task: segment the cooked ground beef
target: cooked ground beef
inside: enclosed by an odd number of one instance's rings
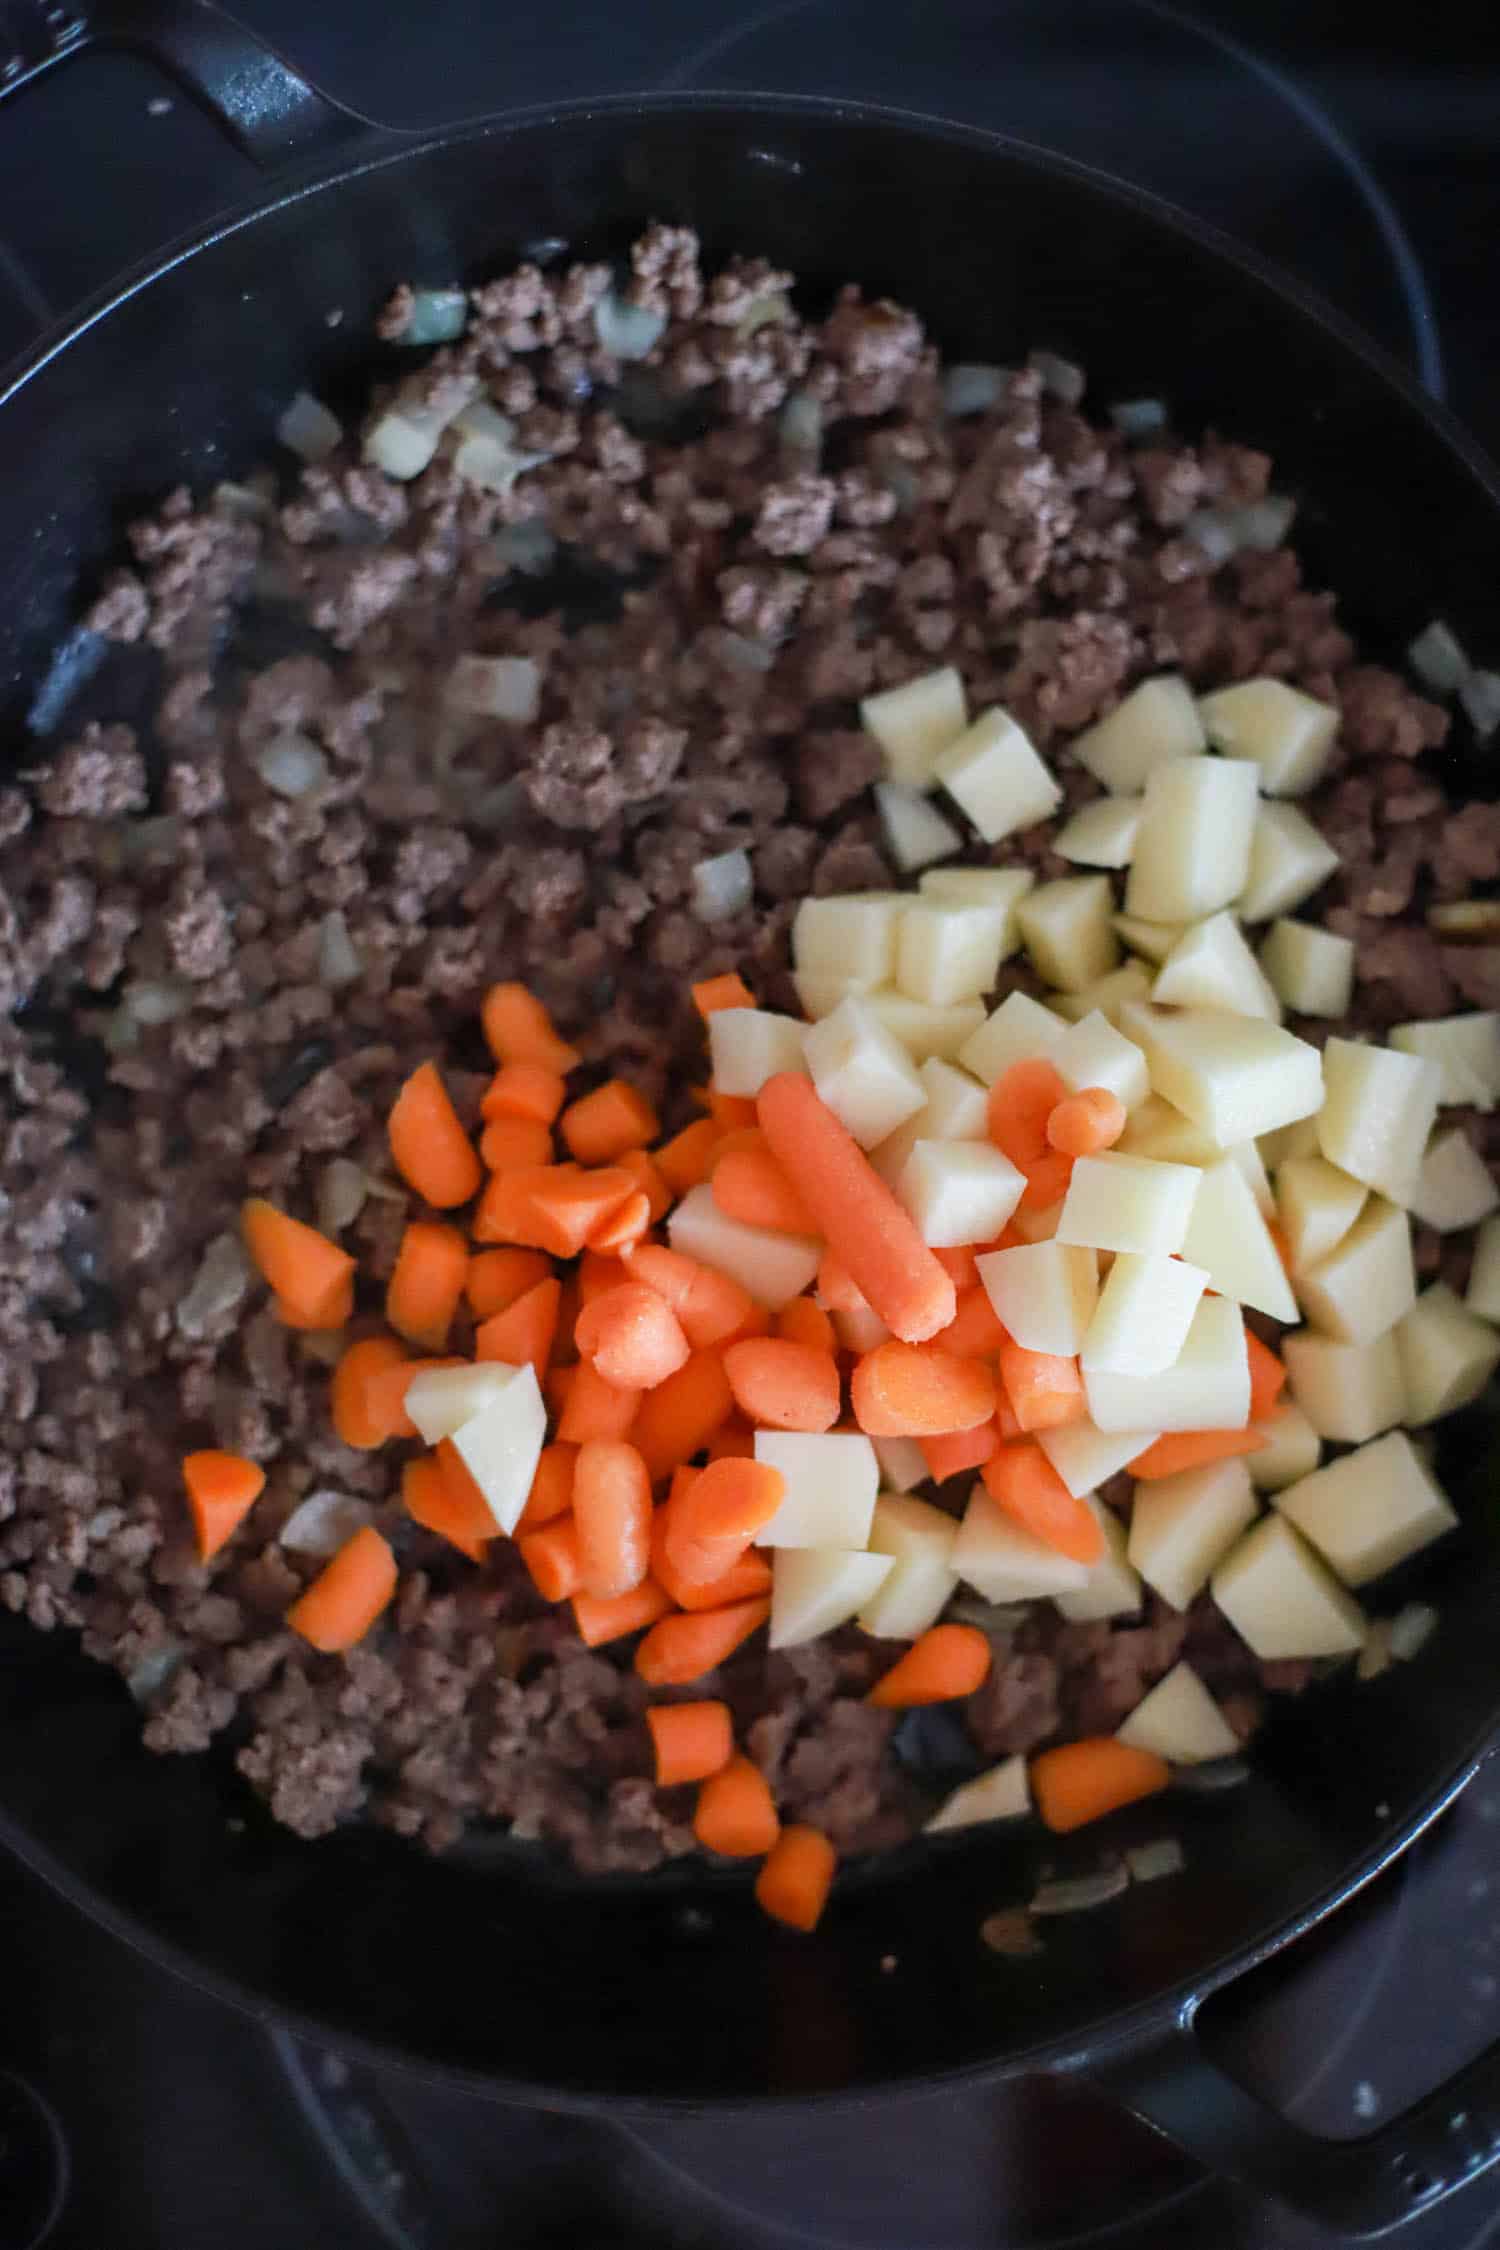
[[[1262,495],[1271,464],[1215,437],[1139,450],[1050,397],[1036,366],[1012,376],[990,412],[945,418],[936,357],[915,314],[847,290],[822,322],[790,309],[788,276],[742,261],[705,283],[691,233],[656,226],[634,252],[634,298],[669,321],[647,369],[621,369],[594,332],[607,269],[524,270],[474,294],[469,333],[398,386],[406,404],[489,391],[542,461],[497,492],[460,481],[448,455],[397,487],[343,446],[281,497],[170,495],[105,584],[88,622],[159,671],[152,725],[91,722],[0,798],[0,1044],[11,1085],[0,1201],[0,1599],[41,1627],[68,1626],[133,1683],[152,1748],[196,1751],[222,1739],[277,1818],[312,1836],[359,1812],[442,1847],[476,1819],[565,1846],[584,1869],[644,1868],[693,1848],[686,1799],[650,1788],[642,1686],[619,1650],[591,1653],[539,1602],[506,1542],[477,1570],[402,1513],[395,1458],[348,1452],[328,1429],[325,1350],[271,1321],[233,1256],[234,1209],[246,1189],[270,1189],[308,1217],[334,1154],[388,1179],[380,1120],[404,1074],[435,1049],[476,1063],[474,1005],[493,978],[528,979],[603,1075],[618,1070],[656,1097],[702,1074],[701,1038],[685,979],[735,968],[785,1006],[790,906],[800,894],[890,883],[868,790],[877,766],[852,700],[946,660],[962,667],[974,705],[1003,701],[1058,761],[1070,804],[1094,793],[1064,743],[1150,670],[1179,666],[1200,687],[1270,671],[1341,705],[1338,762],[1311,809],[1346,856],[1326,916],[1360,941],[1362,1026],[1497,998],[1500,950],[1435,943],[1420,910],[1500,871],[1494,812],[1453,814],[1417,762],[1444,740],[1445,715],[1358,653],[1289,550],[1212,565],[1183,529],[1196,507]],[[784,1807],[856,1851],[905,1836],[931,1800],[861,1699],[882,1657],[853,1631],[786,1656],[742,1651],[716,1684]],[[976,1752],[992,1756],[1116,1722],[1185,1649],[1248,1731],[1265,1687],[1297,1685],[1306,1667],[1258,1667],[1206,1602],[1189,1615],[1070,1627],[1044,1605],[1009,1635],[968,1715]],[[318,1564],[277,1544],[280,1525],[315,1487],[366,1502],[401,1560],[398,1603],[347,1659],[316,1656],[280,1620]],[[216,1441],[267,1464],[267,1493],[209,1567],[195,1560],[179,1478],[183,1452]],[[526,722],[471,716],[444,697],[456,657],[507,655],[536,663],[540,706]],[[751,854],[754,905],[708,927],[689,912],[693,863],[734,847]],[[346,1230],[372,1313],[405,1217],[405,1199],[381,1187]],[[317,747],[327,778],[311,796],[277,795],[258,760],[290,735]],[[1054,864],[1045,829],[969,858]],[[337,914],[358,967],[330,990],[323,946]],[[535,577],[538,532],[561,545],[555,599]],[[1486,1156],[1500,1155],[1500,1119],[1464,1119]],[[412,298],[396,293],[383,332],[400,336]]]

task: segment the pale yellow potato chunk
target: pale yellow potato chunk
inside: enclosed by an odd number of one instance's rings
[[[1250,1306],[1279,1321],[1295,1321],[1298,1306],[1254,1191],[1241,1165],[1230,1156],[1203,1170],[1181,1248],[1184,1256],[1207,1273],[1209,1287],[1239,1304]]]
[[[958,1531],[957,1521],[945,1511],[921,1500],[887,1493],[877,1498],[869,1540],[869,1552],[891,1558],[893,1567],[858,1614],[862,1630],[882,1639],[913,1639],[936,1622],[960,1582],[951,1562]]]
[[[1212,1575],[1213,1600],[1255,1655],[1265,1661],[1353,1654],[1362,1644],[1369,1626],[1363,1611],[1292,1524],[1273,1510],[1241,1540]]]
[[[886,782],[875,784],[876,807],[887,855],[902,873],[913,873],[957,852],[964,842],[960,831],[922,791],[902,783]]]
[[[1438,1068],[1416,1056],[1331,1037],[1323,1051],[1324,1101],[1318,1116],[1319,1145],[1324,1157],[1395,1203],[1406,1205],[1415,1191],[1443,1083]]]
[[[950,666],[925,674],[862,701],[860,711],[863,724],[881,746],[890,779],[919,788],[932,787],[935,758],[961,736],[969,722],[964,687],[959,670]]]
[[[1236,911],[1246,923],[1260,923],[1288,913],[1311,897],[1339,866],[1339,856],[1319,830],[1294,805],[1262,803],[1255,819],[1245,886],[1236,903]]]
[[[1068,1087],[1075,1092],[1098,1087],[1115,1094],[1127,1111],[1135,1110],[1147,1097],[1150,1083],[1143,1051],[1111,1024],[1101,1011],[1095,1010],[1074,1023],[1047,1051],[1047,1057]]]
[[[1079,1590],[1087,1581],[1088,1568],[1022,1530],[1000,1508],[980,1482],[975,1481],[952,1553],[953,1566],[963,1580],[990,1602],[1005,1603],[1050,1597]]]
[[[1500,1218],[1485,1220],[1478,1230],[1470,1280],[1465,1300],[1468,1309],[1482,1318],[1500,1323]]]
[[[1078,1591],[1054,1596],[1055,1605],[1063,1616],[1077,1623],[1139,1612],[1144,1598],[1141,1577],[1128,1560],[1126,1527],[1115,1512],[1090,1495],[1086,1502],[1100,1526],[1106,1545],[1101,1558],[1089,1568],[1087,1580]]]
[[[1126,1011],[1121,1028],[1145,1050],[1154,1090],[1210,1134],[1221,1148],[1240,1144],[1317,1113],[1323,1098],[1323,1066],[1317,1049],[1278,1026],[1254,1018],[1207,1010],[1166,1011],[1134,1007]]]
[[[1114,1251],[1156,1252],[1167,1255],[1183,1247],[1201,1177],[1196,1168],[1107,1151],[1075,1161],[1057,1236],[1061,1242]]]
[[[994,707],[980,714],[965,732],[935,757],[930,771],[987,843],[1050,818],[1063,798],[1060,787],[1018,723],[1005,711]]]
[[[1258,768],[1251,763],[1219,758],[1190,757],[1157,765],[1145,780],[1142,812],[1126,888],[1125,911],[1134,917],[1157,922],[1194,922],[1231,905],[1245,888],[1258,798]]]
[[[1416,1289],[1410,1223],[1405,1211],[1378,1196],[1371,1197],[1357,1220],[1330,1254],[1297,1275],[1297,1292],[1308,1318],[1327,1334],[1347,1343],[1370,1343],[1400,1320],[1416,1301]]]
[[[773,1557],[769,1645],[774,1649],[791,1648],[825,1636],[866,1608],[895,1569],[891,1556],[820,1548],[795,1549],[783,1547]]]
[[[1297,797],[1313,789],[1325,770],[1340,718],[1336,709],[1273,677],[1244,681],[1199,699],[1199,714],[1212,745],[1230,757],[1253,760],[1259,767],[1266,795]]]
[[[946,1832],[1027,1815],[1031,1806],[1028,1762],[1019,1753],[957,1788],[926,1823],[924,1833]]]
[[[1258,954],[1261,966],[1284,1006],[1295,1014],[1338,1020],[1347,1014],[1352,1001],[1355,971],[1354,941],[1294,920],[1276,919],[1264,941]]]
[[[1098,1262],[1093,1250],[1070,1247],[1054,1239],[985,1253],[976,1260],[980,1279],[998,1318],[1021,1348],[1071,1357],[1078,1352],[1088,1331],[1098,1296]]]
[[[1064,1027],[1050,1010],[1027,995],[1013,991],[960,1048],[956,1060],[988,1088],[1014,1063],[1046,1054],[1062,1036]]]
[[[1007,958],[1019,948],[1020,936],[1015,921],[1015,907],[1035,886],[1036,876],[1030,868],[931,868],[919,876],[919,895],[994,906],[1002,910],[1005,917],[1001,959]]]
[[[1440,1232],[1454,1232],[1474,1226],[1500,1207],[1500,1194],[1488,1167],[1461,1127],[1435,1135],[1425,1151],[1410,1208],[1415,1217]]]
[[[1371,1581],[1456,1526],[1457,1516],[1406,1433],[1396,1430],[1328,1464],[1276,1496],[1275,1506],[1313,1545],[1347,1585],[1357,1587]]]
[[[1146,1582],[1176,1610],[1188,1610],[1215,1567],[1258,1512],[1248,1470],[1242,1458],[1230,1458],[1136,1486],[1128,1542],[1129,1559]]]
[[[1363,1184],[1318,1155],[1287,1159],[1276,1172],[1277,1213],[1296,1272],[1315,1265],[1344,1239],[1364,1208],[1369,1191]]]
[[[1110,714],[1076,737],[1072,745],[1073,756],[1113,794],[1130,794],[1141,790],[1150,771],[1161,762],[1203,752],[1206,736],[1192,692],[1180,675],[1166,674],[1140,683]]]
[[[859,986],[869,990],[891,982],[895,974],[898,921],[908,902],[905,894],[896,891],[803,898],[797,909],[792,928],[792,952],[795,971],[822,980],[842,980],[852,989]]]
[[[865,1000],[852,997],[804,1032],[804,1057],[819,1095],[864,1149],[875,1146],[925,1105],[925,1091],[908,1051]]]
[[[1143,1699],[1116,1732],[1118,1740],[1179,1765],[1199,1763],[1236,1754],[1241,1748],[1240,1739],[1193,1668],[1184,1661],[1177,1664]]]
[[[1245,1428],[1248,1424],[1250,1403],[1249,1365],[1243,1317],[1238,1306],[1224,1297],[1205,1297],[1200,1303],[1185,1345],[1172,1367],[1156,1375],[1141,1377],[1084,1370],[1083,1377],[1090,1418],[1101,1431],[1227,1429]]]
[[[910,900],[897,919],[896,985],[907,996],[934,1005],[945,1006],[989,993],[996,984],[1009,914],[1004,906],[928,897]]]
[[[1064,825],[1054,840],[1054,849],[1062,857],[1077,864],[1119,870],[1130,864],[1141,815],[1141,799],[1126,797],[1104,797],[1079,809]]]
[[[1479,1012],[1394,1026],[1389,1035],[1390,1046],[1435,1064],[1443,1076],[1439,1100],[1444,1105],[1468,1105],[1489,1113],[1500,1099],[1500,1012]]]
[[[1137,916],[1121,913],[1114,916],[1114,927],[1118,936],[1130,951],[1158,964],[1163,962],[1189,925],[1184,922],[1153,922]]]
[[[1437,1283],[1424,1292],[1395,1331],[1406,1393],[1405,1420],[1410,1427],[1422,1427],[1470,1403],[1484,1390],[1500,1361],[1500,1332],[1469,1309],[1446,1284]]]
[[[1216,1010],[1280,1022],[1281,1002],[1247,943],[1233,914],[1225,910],[1189,927],[1162,964],[1151,991],[1155,1004]]]
[[[1344,1343],[1306,1328],[1285,1335],[1281,1348],[1292,1396],[1317,1436],[1336,1442],[1361,1444],[1402,1422],[1407,1414],[1407,1393],[1395,1329],[1362,1344]]]
[[[769,1078],[782,1072],[806,1072],[803,1044],[805,1027],[798,1019],[753,1007],[716,1010],[709,1020],[708,1031],[712,1078],[718,1092],[748,1098],[754,1097]]]
[[[1156,1254],[1121,1253],[1114,1258],[1083,1340],[1080,1357],[1084,1371],[1150,1376],[1176,1364],[1209,1278],[1202,1269],[1179,1258]]]
[[[1264,1442],[1258,1451],[1246,1457],[1253,1484],[1260,1491],[1275,1492],[1313,1472],[1323,1456],[1320,1435],[1295,1399],[1281,1401],[1266,1419],[1251,1427]],[[1350,1347],[1333,1347],[1341,1351]]]
[[[1113,893],[1108,875],[1064,878],[1035,888],[1017,906],[1016,917],[1024,945],[1037,971],[1050,983],[1065,992],[1081,992],[1110,973],[1119,961],[1119,946],[1112,927]]]

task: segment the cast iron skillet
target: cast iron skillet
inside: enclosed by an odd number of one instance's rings
[[[1098,1845],[1003,1833],[912,1849],[850,1876],[818,1937],[795,1942],[760,1920],[739,1881],[688,1875],[586,1885],[505,1857],[435,1860],[360,1828],[308,1846],[267,1822],[221,1760],[158,1760],[139,1748],[137,1715],[114,1677],[7,1619],[0,1634],[0,1841],[147,1954],[250,2010],[351,2050],[501,2096],[642,2117],[694,2104],[807,2100],[1043,2068],[1095,2076],[1199,2156],[1352,2233],[1392,2226],[1500,2156],[1500,2045],[1401,2120],[1357,2144],[1322,2144],[1278,2119],[1212,2065],[1193,2026],[1202,2002],[1346,1899],[1417,1835],[1471,1774],[1500,1713],[1500,1532],[1491,1478],[1492,1420],[1483,1413],[1444,1435],[1443,1472],[1465,1512],[1465,1529],[1407,1575],[1442,1606],[1442,1626],[1418,1662],[1357,1690],[1347,1676],[1272,1720],[1245,1790],[1140,1809],[1117,1839],[1176,1832],[1188,1872],[1052,1926],[1040,1961],[1003,1961],[978,1942],[981,1919],[1030,1895],[1043,1859],[1063,1872],[1093,1864]],[[1339,586],[1356,629],[1390,652],[1435,613],[1483,650],[1500,547],[1500,487],[1465,435],[1344,323],[1249,258],[1158,204],[1054,158],[974,132],[822,102],[704,97],[578,106],[409,139],[366,128],[194,0],[100,6],[88,24],[29,0],[15,81],[92,35],[146,45],[262,159],[296,163],[269,200],[139,271],[0,382],[0,726],[20,749],[31,696],[125,520],[171,485],[241,471],[263,453],[275,414],[299,385],[352,404],[367,366],[367,323],[394,279],[490,275],[539,241],[609,251],[654,215],[694,223],[712,255],[758,249],[826,289],[848,276],[917,306],[946,346],[1001,362],[1040,342],[1083,360],[1102,399],[1170,391],[1189,429],[1210,421],[1277,454],[1280,478],[1305,497],[1299,532],[1315,579]],[[1472,787],[1462,745],[1449,762],[1456,795]]]

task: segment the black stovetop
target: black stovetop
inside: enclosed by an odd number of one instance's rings
[[[37,2157],[37,2195],[65,2149],[68,2178],[54,2250],[300,2250],[300,2246],[607,2250],[976,2250],[1108,2241],[1119,2250],[1323,2250],[1323,2238],[1280,2212],[1205,2180],[1161,2142],[1085,2093],[1041,2084],[891,2104],[871,2117],[718,2130],[685,2125],[651,2136],[489,2105],[302,2049],[157,1973],[0,1863],[0,2250],[28,2245],[41,2215],[24,2194],[28,2155]],[[1252,242],[1342,304],[1499,448],[1500,29],[1468,0],[1426,0],[1391,23],[1361,10],[1356,43],[1337,0],[829,0],[582,0],[551,12],[429,0],[419,9],[368,9],[354,0],[245,0],[239,11],[332,92],[368,113],[407,127],[575,94],[709,87],[823,93],[885,101],[1013,131],[1134,178]],[[1500,1775],[1496,1763],[1389,1876],[1210,2026],[1227,2059],[1303,2125],[1355,2135],[1435,2084],[1500,2022]],[[0,112],[0,363],[126,264],[259,187],[255,169],[142,63],[91,54]],[[1415,2225],[1409,2250],[1472,2250],[1500,2236],[1500,2177],[1491,2175]]]

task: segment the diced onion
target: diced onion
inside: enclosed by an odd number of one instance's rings
[[[1126,1849],[1124,1856],[1132,1880],[1142,1884],[1180,1873],[1186,1863],[1181,1843],[1174,1837],[1161,1837],[1140,1846]]]
[[[1117,402],[1108,408],[1109,417],[1114,427],[1128,439],[1138,439],[1153,435],[1165,429],[1168,423],[1168,411],[1165,401],[1153,398]]]
[[[1060,1915],[1097,1908],[1120,1896],[1129,1888],[1130,1873],[1122,1861],[1094,1873],[1072,1879],[1051,1881],[1041,1885],[1031,1900],[1028,1911],[1033,1916]]]
[[[823,405],[819,400],[805,393],[794,392],[786,400],[779,417],[779,435],[783,446],[789,450],[817,457],[821,453],[824,425]]]
[[[1426,686],[1438,693],[1447,694],[1458,691],[1470,674],[1469,660],[1455,635],[1441,620],[1433,620],[1411,641],[1407,653],[1410,664]]]
[[[337,1234],[353,1222],[363,1207],[369,1192],[367,1175],[361,1167],[346,1157],[334,1157],[324,1170],[318,1183],[317,1210],[319,1229],[328,1234]]]
[[[444,686],[444,702],[451,707],[474,715],[528,724],[536,719],[540,705],[541,675],[537,664],[529,658],[501,657],[467,654],[457,658]]]
[[[602,348],[620,361],[644,360],[655,347],[667,327],[667,315],[628,303],[612,290],[600,299],[594,310],[595,333]]]
[[[377,417],[366,433],[362,447],[363,459],[396,481],[411,481],[429,466],[435,455],[442,431],[420,423],[393,409]]]
[[[1184,527],[1185,533],[1216,565],[1227,561],[1238,551],[1241,544],[1241,531],[1236,519],[1238,512],[1207,508],[1197,511],[1189,517]]]
[[[250,1284],[249,1266],[237,1235],[225,1231],[209,1242],[190,1288],[177,1305],[175,1315],[177,1328],[183,1336],[193,1340],[202,1339],[211,1325],[236,1309]]]
[[[941,398],[944,412],[951,417],[963,417],[987,411],[997,404],[1005,391],[1009,378],[1009,371],[999,366],[975,363],[959,363],[948,368],[943,377]]]
[[[271,502],[268,496],[250,486],[224,480],[214,487],[211,498],[214,513],[222,519],[233,521],[262,521],[271,514]]]
[[[1475,669],[1469,672],[1460,684],[1458,691],[1460,701],[1476,733],[1483,738],[1490,736],[1500,725],[1500,674],[1490,670]]]
[[[427,346],[454,341],[463,334],[467,319],[467,296],[462,289],[450,287],[414,290],[409,316],[405,327],[396,341],[405,346]]]
[[[498,494],[507,492],[523,472],[552,458],[546,452],[524,451],[515,448],[515,424],[485,400],[477,400],[464,407],[453,419],[455,442],[452,458],[454,472],[464,481]]]
[[[153,1701],[168,1683],[182,1662],[185,1652],[183,1644],[175,1640],[166,1640],[144,1653],[125,1676],[129,1691],[137,1704],[146,1705]]]
[[[494,538],[492,549],[496,562],[505,568],[518,570],[525,574],[540,574],[550,568],[557,551],[557,539],[546,524],[535,518],[505,526]]]
[[[143,980],[126,985],[122,994],[122,1004],[137,1025],[148,1027],[160,1026],[180,1019],[191,1007],[191,995],[185,986],[166,980]]]
[[[292,800],[304,797],[323,785],[328,777],[328,760],[320,747],[304,735],[290,731],[274,738],[257,753],[253,762],[260,777],[275,793]]]
[[[1275,550],[1284,542],[1295,515],[1295,502],[1287,495],[1269,494],[1264,499],[1249,504],[1237,511],[1240,545],[1257,551],[1268,552]]]
[[[356,1497],[329,1489],[320,1489],[308,1495],[290,1515],[279,1533],[279,1544],[290,1552],[319,1557],[331,1556],[372,1519],[371,1506]]]
[[[1031,364],[1040,376],[1045,390],[1066,405],[1076,406],[1085,395],[1086,377],[1081,367],[1048,351],[1040,351],[1031,354]]]
[[[318,981],[326,987],[335,989],[356,981],[361,973],[362,965],[341,910],[333,909],[323,917],[319,927],[317,962]]]
[[[1390,1622],[1389,1643],[1391,1654],[1399,1662],[1409,1661],[1419,1652],[1434,1631],[1438,1621],[1438,1612],[1429,1604],[1414,1602],[1405,1606]]]
[[[696,864],[692,872],[694,911],[700,920],[712,922],[728,919],[744,911],[751,902],[753,887],[751,864],[747,853],[741,849],[721,854]]]
[[[307,463],[321,461],[336,449],[344,435],[342,424],[325,405],[306,391],[298,391],[276,422],[276,434],[281,443]]]

